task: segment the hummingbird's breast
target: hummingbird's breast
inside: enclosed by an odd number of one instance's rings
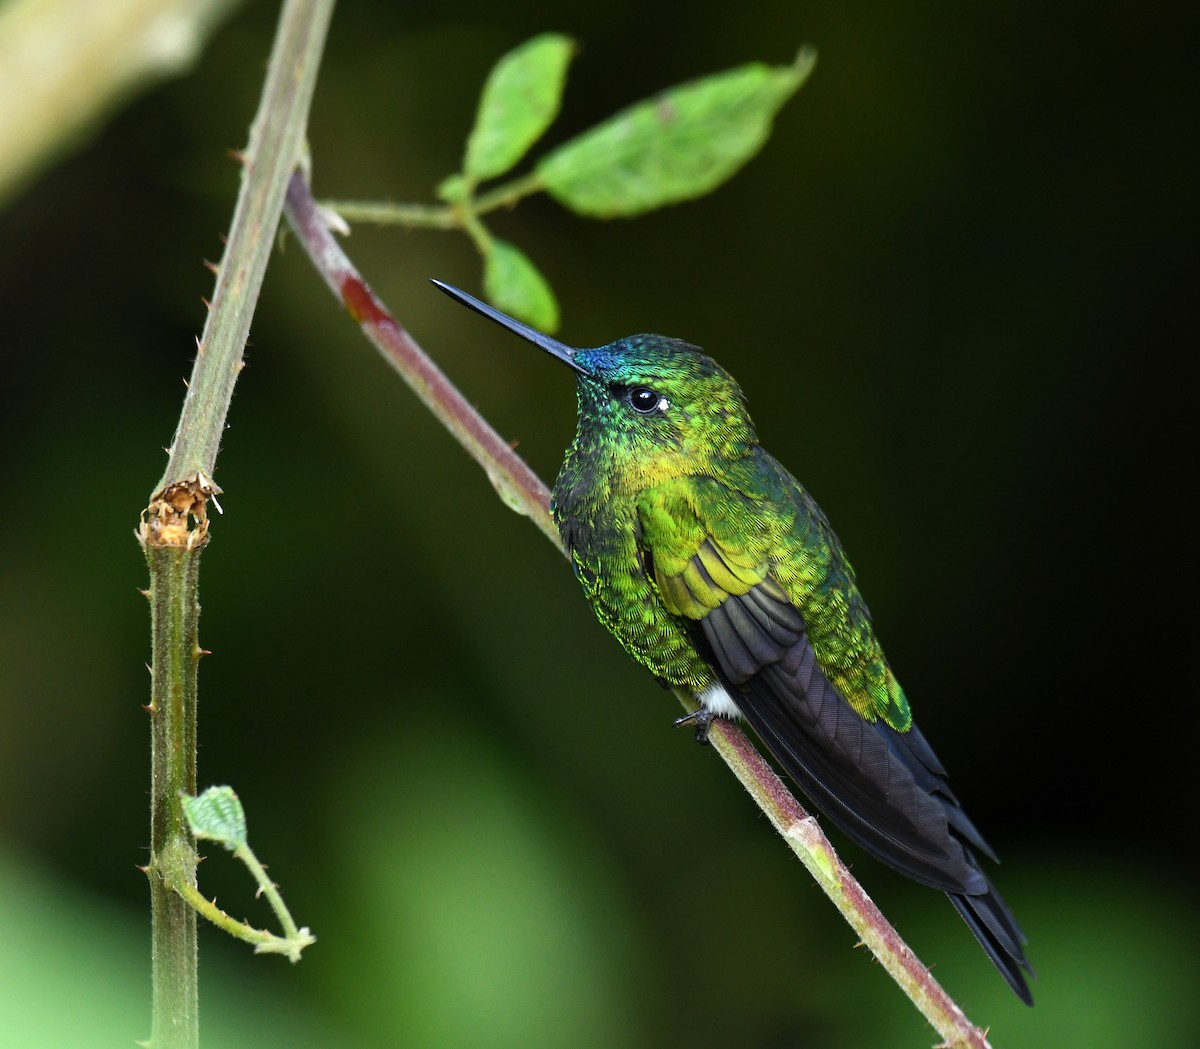
[[[699,655],[682,626],[664,606],[653,578],[652,553],[645,548],[637,510],[638,500],[645,489],[645,484],[615,482],[605,470],[589,470],[578,458],[568,455],[552,492],[551,511],[571,565],[597,618],[617,639],[628,654],[667,684],[685,686],[699,692],[714,681],[713,673]]]

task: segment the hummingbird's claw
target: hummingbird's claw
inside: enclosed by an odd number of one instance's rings
[[[687,725],[695,725],[695,740],[702,745],[709,745],[709,729],[715,716],[707,707],[701,707],[694,711],[678,718],[673,723],[674,727],[681,727]]]

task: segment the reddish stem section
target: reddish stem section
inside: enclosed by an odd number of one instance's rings
[[[369,339],[433,413],[481,465],[510,506],[529,517],[561,549],[560,540],[549,514],[549,490],[512,448],[468,402],[386,308],[338,245],[313,197],[304,174],[298,169],[290,179],[284,212],[319,273]]]
[[[361,325],[370,324],[381,327],[389,322],[394,323],[392,319],[382,308],[380,303],[366,283],[356,276],[348,276],[341,283],[341,295],[343,303],[353,319]]]

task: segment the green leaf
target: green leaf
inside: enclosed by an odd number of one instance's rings
[[[244,811],[239,799],[230,786],[209,787],[198,797],[183,795],[184,812],[195,837],[217,841],[231,851],[247,845],[247,833]]]
[[[774,67],[756,62],[671,89],[650,100],[635,105],[551,152],[537,166],[537,173],[548,192],[571,210],[595,217],[624,217],[703,195],[724,182],[757,153],[768,137],[775,114],[806,80],[816,61],[815,51],[804,48],[790,67]]]
[[[484,283],[486,296],[498,308],[547,333],[556,331],[560,322],[557,301],[547,282],[531,261],[517,247],[497,238],[492,238],[485,257]]]
[[[451,204],[461,203],[467,199],[469,195],[468,185],[464,177],[458,173],[445,178],[437,187],[435,191],[439,199]]]
[[[501,58],[492,71],[483,89],[475,125],[468,140],[463,172],[469,180],[480,181],[500,175],[515,165],[546,130],[558,113],[568,65],[574,51],[573,40],[563,35],[547,33],[533,38]]]

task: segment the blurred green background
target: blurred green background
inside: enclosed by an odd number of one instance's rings
[[[1037,1008],[1018,1004],[943,899],[844,849],[864,885],[997,1047],[1192,1045],[1197,914],[1178,842],[1198,824],[1186,746],[1194,738],[1183,520],[1182,364],[1193,322],[1194,104],[1186,95],[1185,34],[1145,9],[1104,16],[1084,4],[750,4],[715,17],[646,10],[645,4],[389,5],[346,2],[336,12],[310,128],[318,195],[423,200],[457,165],[482,80],[500,54],[545,28],[571,33],[581,43],[553,144],[662,87],[750,60],[789,63],[801,42],[816,44],[821,61],[759,158],[714,196],[630,222],[590,223],[536,198],[492,225],[533,257],[561,296],[564,340],[588,346],[646,329],[700,342],[741,380],[765,444],[812,489],[848,547],[892,661],[967,807],[1005,861],[996,878],[1031,938]],[[499,502],[486,480],[366,345],[292,242],[272,260],[216,477],[226,492],[202,573],[201,784],[232,783],[247,806],[252,843],[319,942],[295,968],[202,928],[202,1019],[206,1046],[925,1046],[934,1036],[854,938],[714,755],[670,727],[678,708],[600,629],[551,546]],[[209,292],[239,178],[225,151],[245,145],[278,7],[255,1],[231,15],[188,74],[129,99],[11,198],[0,215],[0,314],[5,352],[0,395],[0,1045],[126,1046],[148,1033],[147,782],[146,572],[132,530],[164,463]],[[347,242],[357,264],[414,335],[548,481],[574,426],[570,375],[433,291],[429,275],[478,290],[478,263],[465,237],[361,228]],[[271,922],[242,871],[212,847],[200,885],[232,913]]]

